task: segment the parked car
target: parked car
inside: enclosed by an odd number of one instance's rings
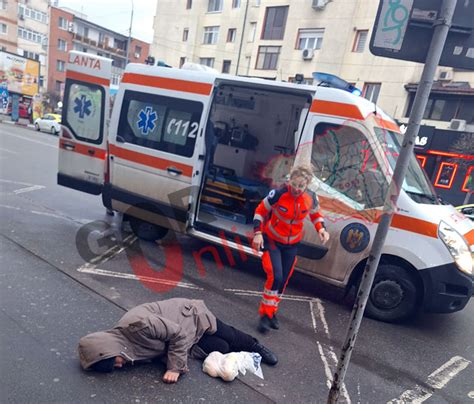
[[[457,205],[456,210],[460,212],[470,219],[474,221],[474,204],[466,204],[468,205],[464,205],[458,206]]]
[[[19,118],[29,119],[28,106],[28,105],[23,103],[19,103]],[[7,114],[10,115],[11,115],[12,111],[12,105],[10,102],[7,109]]]
[[[55,114],[47,114],[42,117],[36,119],[34,124],[37,131],[45,131],[50,133],[54,135],[59,135],[60,131],[61,123],[61,115]]]

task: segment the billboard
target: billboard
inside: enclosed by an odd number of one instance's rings
[[[40,65],[39,61],[34,60],[10,53],[1,51],[0,54],[0,85],[6,82],[6,85],[9,92],[17,93],[28,96],[33,96],[39,92],[39,85]]]

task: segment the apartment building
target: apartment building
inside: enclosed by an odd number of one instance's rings
[[[46,88],[47,66],[46,61],[48,38],[49,24],[49,4],[48,0],[0,0],[0,48],[5,51],[36,60],[40,62],[40,67],[39,88],[41,93]]]
[[[227,0],[159,0],[157,6],[151,55],[177,68],[187,61],[204,64],[225,73],[262,77],[293,82],[296,74],[303,74],[306,82],[313,82],[312,73],[316,71],[331,73],[341,77],[360,88],[365,97],[375,102],[391,115],[403,122],[408,115],[422,71],[422,64],[372,56],[369,49],[369,41],[379,1],[375,0]],[[474,131],[474,73],[450,68],[438,68],[436,82],[425,117],[425,124],[445,129],[449,128],[453,119],[466,121],[467,128]]]
[[[12,53],[16,53],[18,44],[17,37],[18,17],[17,19],[18,7],[18,1],[10,0],[0,0],[0,50],[5,51]]]
[[[118,85],[123,73],[127,59],[127,49],[128,37],[86,20],[86,16],[72,10],[65,8],[51,7],[50,19],[49,48],[48,62],[49,68],[48,93],[56,98],[61,98],[64,90],[65,74],[65,69],[67,61],[67,51],[76,50],[110,58],[113,60],[113,70],[112,85]],[[144,63],[149,54],[150,44],[131,37],[130,47],[128,54],[128,62]]]

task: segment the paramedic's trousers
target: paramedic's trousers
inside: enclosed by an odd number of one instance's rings
[[[262,265],[267,277],[259,310],[259,314],[262,318],[266,314],[269,318],[273,318],[278,309],[279,302],[288,282],[293,273],[297,258],[297,244],[283,244],[272,240],[264,236],[264,251],[262,257]]]
[[[217,319],[217,331],[213,334],[204,334],[198,342],[197,344],[202,350],[208,354],[214,351],[218,351],[224,354],[231,352],[247,351],[252,352],[257,341],[251,336],[233,327],[228,325]]]

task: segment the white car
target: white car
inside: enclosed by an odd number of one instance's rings
[[[36,119],[34,124],[37,131],[45,131],[50,133],[54,135],[59,135],[61,127],[61,115],[57,114],[47,114],[42,117]]]

